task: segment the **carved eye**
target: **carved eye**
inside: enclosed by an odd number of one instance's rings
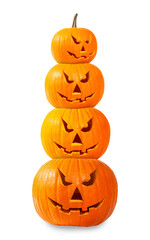
[[[89,40],[84,41],[88,44],[89,42]]]
[[[80,41],[77,41],[75,37],[72,36],[72,38],[75,44],[80,44]]]
[[[90,174],[90,180],[82,182],[83,185],[88,186],[92,185],[95,181],[96,177],[96,170],[94,171]]]
[[[71,182],[67,182],[65,179],[65,175],[58,169],[62,182],[64,186],[67,186],[73,184]]]
[[[84,132],[87,132],[91,130],[92,126],[92,117],[88,122],[88,127],[87,127],[80,129]]]
[[[75,82],[73,80],[69,80],[69,78],[67,74],[63,72],[66,80],[68,82],[66,83],[70,83],[68,84]]]
[[[80,81],[83,83],[86,83],[89,79],[89,73],[88,71],[85,75],[86,77]]]
[[[73,130],[74,129],[70,129],[66,126],[69,125],[62,119],[64,126],[65,130],[68,132],[72,132]]]

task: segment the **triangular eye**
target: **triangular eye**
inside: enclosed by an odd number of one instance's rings
[[[66,131],[70,133],[71,131],[72,133],[73,129],[69,129],[67,126],[69,125],[62,119],[63,124]]]
[[[65,179],[65,175],[59,170],[61,169],[58,169],[62,182],[64,186],[67,186],[73,184],[71,182],[67,182]]]
[[[69,80],[69,79],[68,75],[64,72],[63,72],[67,83],[70,83],[68,84],[75,82],[73,80]]]
[[[87,72],[85,76],[87,76],[85,78],[80,81],[83,83],[84,83],[88,82],[89,78],[89,72]]]
[[[88,126],[81,129],[83,132],[87,132],[91,130],[92,126],[92,117],[88,122]]]
[[[88,186],[92,185],[95,181],[96,179],[96,170],[90,174],[90,180],[82,182],[83,185]]]
[[[80,44],[80,41],[76,41],[78,40],[73,36],[71,36],[75,44]]]

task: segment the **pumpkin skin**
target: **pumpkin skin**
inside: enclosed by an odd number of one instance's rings
[[[110,128],[109,123],[107,119],[104,114],[97,110],[92,108],[70,109],[59,108],[53,110],[48,114],[44,120],[41,130],[41,138],[43,147],[48,155],[52,158],[62,158],[62,157],[66,158],[70,157],[81,158],[98,158],[103,155],[106,150],[109,143],[110,135]]]
[[[72,27],[74,28],[66,28],[61,30],[55,34],[52,40],[51,47],[51,51],[54,58],[58,63],[87,63],[91,62],[94,58],[96,54],[97,50],[97,42],[95,36],[90,30],[83,28],[76,28]]]
[[[99,224],[106,220],[112,213],[115,207],[117,199],[117,181],[115,176],[113,172],[107,165],[102,162],[95,159],[62,159],[52,160],[43,165],[35,176],[33,184],[33,200],[35,208],[40,217],[46,221],[52,224],[58,225],[81,226],[91,226]]]
[[[49,72],[46,77],[45,82],[45,89],[46,95],[48,100],[54,107],[75,108],[94,107],[101,99],[103,95],[104,89],[104,79],[102,74],[100,70],[95,66],[89,63],[85,64],[58,64],[53,67]]]

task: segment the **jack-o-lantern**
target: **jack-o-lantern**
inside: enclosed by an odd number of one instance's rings
[[[68,157],[87,158],[98,158],[103,155],[106,150],[109,143],[110,135],[110,127],[107,119],[104,114],[96,109],[92,108],[68,109],[60,108],[53,110],[48,114],[44,120],[41,131],[41,138],[43,146],[47,154],[52,158],[59,158],[63,157],[68,158]]]
[[[103,95],[104,89],[104,81],[103,76],[100,70],[95,66],[91,64],[87,63],[88,64],[58,64],[51,69],[47,75],[45,82],[45,89],[47,98],[50,103],[55,107],[73,108],[94,107],[101,99]]]
[[[55,34],[52,40],[51,48],[52,54],[55,60],[60,63],[87,63],[93,60],[96,54],[97,50],[97,42],[95,36],[90,30],[83,28],[77,28],[76,25],[76,19],[77,15],[75,15],[75,16],[72,28],[68,28],[60,30],[60,31]]]
[[[102,162],[95,159],[75,159],[72,158],[68,159],[62,159],[52,160],[43,165],[35,176],[33,184],[33,200],[35,208],[40,217],[46,221],[52,224],[59,225],[82,226],[91,226],[99,224],[106,220],[112,213],[115,207],[117,199],[117,181],[115,176],[113,172],[107,165]]]

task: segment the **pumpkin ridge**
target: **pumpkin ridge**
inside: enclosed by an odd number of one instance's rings
[[[116,200],[115,202],[116,197],[116,193],[112,193],[115,192],[113,191],[117,189],[117,182],[114,174],[112,170],[111,171],[108,175],[108,171],[107,173],[105,169],[104,169],[106,176],[107,174],[107,178],[110,182],[110,178],[113,179],[114,184],[116,184],[116,188],[113,188],[112,185],[112,181],[110,185],[109,183],[109,188],[112,196],[113,196],[111,199],[111,201],[110,206],[111,206],[109,210],[108,215],[106,215],[106,219],[110,217],[113,211],[116,204]],[[109,168],[108,165],[107,168]]]
[[[48,196],[47,198],[48,194],[47,189],[45,189],[46,196],[45,196],[47,207],[50,217],[49,218],[49,222],[52,217],[53,219],[53,214],[50,208],[49,209]],[[48,182],[48,178],[46,182],[47,184]],[[49,173],[48,171],[48,175],[49,177]],[[54,161],[53,164],[54,166]]]
[[[57,187],[56,192],[57,194],[56,195],[57,197],[56,198],[58,202],[59,187],[59,181],[58,183],[60,175],[59,177],[58,175],[58,171],[57,173]],[[60,221],[60,225],[61,223],[64,224],[64,221],[62,217],[60,212],[58,211]],[[63,165],[63,160],[61,160],[59,167],[60,169]]]
[[[40,212],[42,217],[47,221],[49,220],[44,211],[42,202],[41,202],[39,198],[39,193],[38,195],[38,199]],[[40,188],[41,190],[40,184],[40,180],[43,176],[42,177],[43,173],[41,170],[39,177],[38,186],[38,192],[41,192]],[[45,169],[46,165],[46,163],[44,166]]]

